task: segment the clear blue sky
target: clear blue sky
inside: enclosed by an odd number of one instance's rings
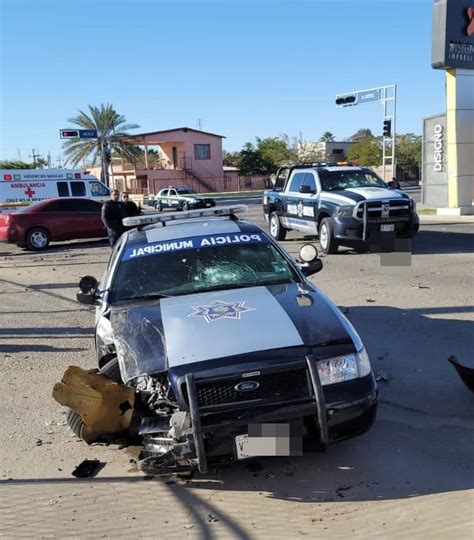
[[[294,137],[301,131],[306,140],[315,140],[326,130],[332,131],[338,139],[348,137],[360,127],[370,127],[376,134],[381,132],[382,114],[380,103],[336,110],[334,100],[336,93],[392,83],[398,83],[398,131],[421,133],[422,117],[444,111],[444,74],[430,68],[431,26],[431,0],[332,0],[328,1],[228,0],[161,1],[155,0],[0,0],[2,25],[1,32],[1,127],[0,158],[27,158],[34,146],[44,156],[49,152],[56,157],[62,148],[58,130],[69,126],[67,119],[89,104],[110,103],[131,122],[140,124],[142,132],[183,126],[196,127],[198,118],[203,119],[203,129],[225,135],[224,148],[237,151],[246,141],[284,133]]]

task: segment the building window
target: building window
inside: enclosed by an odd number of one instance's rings
[[[195,144],[194,147],[194,156],[196,160],[201,160],[210,159],[210,145],[208,144]]]

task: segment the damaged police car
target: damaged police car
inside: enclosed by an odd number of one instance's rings
[[[139,463],[142,470],[155,473],[196,469],[205,472],[209,464],[261,455],[290,455],[298,453],[300,434],[310,435],[323,445],[368,431],[375,417],[378,393],[367,353],[355,329],[337,307],[306,278],[323,267],[312,244],[303,245],[298,263],[256,224],[238,218],[236,214],[246,207],[233,207],[126,218],[124,224],[138,227],[125,233],[116,245],[100,285],[90,275],[81,280],[78,301],[96,305],[96,342],[99,372],[84,372],[80,385],[83,397],[86,385],[94,399],[94,413],[84,412],[84,400],[63,397],[69,392],[67,376],[57,387],[58,401],[72,408],[68,416],[71,428],[88,442],[100,439],[101,432],[140,439],[142,450]],[[275,445],[263,444],[266,434],[272,434]],[[95,429],[94,422],[100,416],[103,428]]]

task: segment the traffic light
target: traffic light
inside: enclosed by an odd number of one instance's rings
[[[383,125],[383,136],[389,138],[391,137],[391,125],[392,121],[390,120],[384,120]]]
[[[77,130],[60,130],[60,136],[62,139],[69,138],[79,138],[79,131]]]
[[[336,99],[336,106],[348,106],[356,104],[357,98],[355,94],[348,94],[350,95],[338,96]]]

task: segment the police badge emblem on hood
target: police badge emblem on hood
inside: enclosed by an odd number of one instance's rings
[[[299,290],[296,284],[252,287],[171,297],[145,303],[141,302],[113,308],[110,317],[116,349],[122,373],[127,381],[144,374],[155,374],[176,366],[180,366],[254,352],[302,346],[310,347],[337,340],[350,343],[351,339],[330,301],[316,291],[308,291],[306,294],[310,301],[305,303],[298,302]]]

